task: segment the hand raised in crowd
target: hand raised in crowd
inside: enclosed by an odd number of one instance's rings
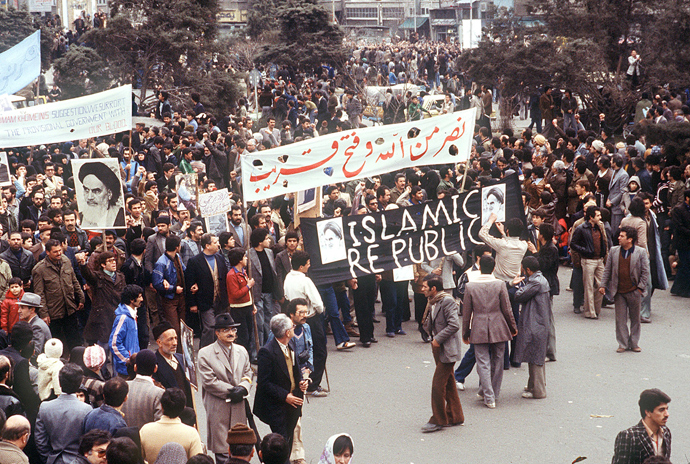
[[[494,223],[501,234],[503,236],[507,235],[505,233],[504,225],[502,223],[498,222]]]

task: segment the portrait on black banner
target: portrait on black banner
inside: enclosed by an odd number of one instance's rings
[[[326,221],[321,221],[317,223],[318,238],[322,264],[326,264],[346,259],[346,249],[343,231],[343,225],[342,218],[334,218]]]
[[[122,182],[118,160],[114,158],[103,158],[105,159],[72,160],[74,176],[75,190],[79,211],[81,215],[81,227],[99,229],[118,227],[126,227],[124,212],[124,202]]]
[[[492,213],[495,213],[497,217],[496,222],[504,222],[506,217],[506,184],[497,184],[482,188],[481,192],[482,204],[482,214],[481,221],[484,225],[488,220]]]

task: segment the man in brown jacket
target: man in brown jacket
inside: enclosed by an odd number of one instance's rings
[[[69,354],[72,348],[81,344],[81,338],[79,334],[76,311],[83,309],[84,294],[69,259],[63,255],[61,243],[52,239],[45,242],[46,258],[41,261],[33,268],[32,277],[35,293],[41,297],[41,308],[38,315],[49,325],[53,337],[60,339],[63,343],[65,354]]]
[[[479,394],[488,408],[494,409],[496,400],[499,395],[503,374],[503,363],[505,347],[505,342],[510,340],[517,335],[517,326],[513,315],[508,292],[505,282],[495,278],[492,274],[495,266],[495,259],[485,254],[479,261],[481,274],[476,280],[467,283],[463,303],[463,343],[474,345],[477,370],[480,381]]]

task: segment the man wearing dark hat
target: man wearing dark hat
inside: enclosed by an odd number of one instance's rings
[[[183,390],[187,398],[187,406],[193,407],[191,386],[186,377],[184,369],[184,360],[182,354],[176,352],[178,343],[176,332],[173,327],[168,321],[164,321],[153,328],[152,332],[158,346],[158,350],[156,352],[157,370],[152,377],[165,388],[179,388]]]
[[[42,353],[46,341],[52,337],[50,330],[44,320],[36,315],[37,308],[41,308],[41,300],[39,295],[29,292],[25,292],[18,303],[18,310],[19,320],[29,323],[33,331],[33,339],[35,356]]]
[[[208,450],[215,454],[217,464],[225,464],[228,460],[226,440],[230,424],[246,424],[247,420],[244,397],[248,395],[252,380],[249,356],[245,348],[240,345],[233,343],[236,338],[239,324],[235,323],[230,314],[220,314],[215,317],[215,323],[212,327],[215,331],[216,339],[214,343],[199,350],[198,357],[198,375],[202,390],[202,396],[207,416]]]
[[[225,464],[245,464],[250,463],[254,455],[255,447],[257,441],[257,437],[255,432],[245,424],[237,423],[230,430],[227,435],[227,442],[229,446],[229,452],[230,456]]]

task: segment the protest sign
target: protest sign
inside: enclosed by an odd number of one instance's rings
[[[195,210],[197,209],[197,197],[198,193],[197,178],[197,173],[189,173],[187,174],[177,174],[175,178],[176,186],[176,190],[178,198],[178,205],[183,204],[188,211]]]
[[[130,130],[132,126],[131,101],[131,84],[114,89],[87,96],[0,113],[0,147],[18,147],[22,146],[55,143],[100,136]]]
[[[125,228],[124,202],[122,182],[119,161],[115,158],[97,158],[99,159],[71,160],[78,208],[81,215],[81,227],[87,229]]]
[[[186,325],[184,321],[180,321],[180,336],[184,360],[184,369],[186,378],[194,388],[198,390],[196,363],[196,354],[194,349],[193,336],[193,332],[191,328]]]
[[[227,188],[222,189],[209,192],[199,194],[199,214],[203,217],[215,216],[226,212],[230,210],[232,205]]]
[[[253,201],[339,182],[344,182],[415,166],[459,163],[467,160],[470,152],[475,119],[475,108],[427,119],[398,124],[343,131],[268,150],[241,155],[241,160],[244,196],[245,201]]]
[[[41,69],[40,42],[40,29],[35,32],[10,49],[0,54],[0,94],[12,94],[24,88],[40,75]]]
[[[228,231],[228,222],[227,213],[222,213],[217,215],[205,217],[206,230],[208,233],[212,233],[219,237],[220,233]]]
[[[525,221],[520,186],[517,175],[512,174],[500,183],[424,204],[369,214],[326,219],[304,218],[301,225],[306,249],[311,258],[310,276],[316,285],[340,281],[393,269],[403,268],[473,248],[477,244],[483,243],[478,234],[482,226],[482,216],[487,209],[481,200],[487,197],[483,190],[497,188],[506,193],[501,199],[506,220],[516,218]]]
[[[3,151],[4,152],[0,152],[0,187],[4,187],[13,185],[13,183],[10,174],[9,164],[8,160],[7,153]]]

